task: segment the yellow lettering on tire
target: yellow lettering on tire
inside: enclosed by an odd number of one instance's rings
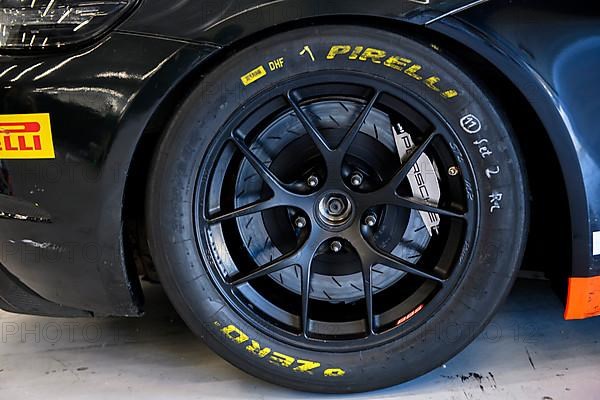
[[[312,370],[313,370],[320,367],[321,365],[320,363],[306,360],[301,360],[299,359],[296,361],[298,365],[293,370],[297,372],[300,372],[312,374]]]
[[[433,76],[424,80],[425,85],[429,87],[431,89],[437,92],[441,91],[440,90],[439,88],[435,86],[440,80],[441,79],[435,76]]]
[[[256,355],[261,358],[263,358],[267,356],[271,351],[271,349],[266,347],[265,348],[261,348],[260,344],[254,340],[252,340],[250,345],[246,346],[246,350]]]
[[[396,70],[401,71],[406,67],[412,63],[412,60],[405,58],[397,56],[390,56],[384,63],[385,66]]]
[[[359,60],[364,61],[365,61],[370,59],[373,63],[380,64],[382,59],[386,57],[386,52],[382,50],[371,48],[367,48],[362,54],[359,58]]]
[[[321,367],[321,363],[313,361],[299,359],[297,360],[293,357],[277,352],[272,352],[271,348],[265,347],[263,349],[258,341],[251,339],[240,329],[234,325],[230,324],[218,330],[234,343],[241,345],[250,341],[245,347],[245,350],[261,359],[265,359],[269,354],[268,363],[285,368],[290,368],[294,366],[293,371],[297,372],[306,373],[312,375],[314,371]],[[323,372],[324,376],[329,377],[337,377],[345,375],[345,370],[338,368],[330,368]],[[214,321],[213,325],[219,329],[222,325],[219,321]]]
[[[267,75],[265,68],[261,65],[256,68],[248,73],[244,75],[240,78],[244,86],[247,86]]]
[[[363,51],[364,47],[362,46],[356,46],[352,53],[349,57],[350,60],[356,60],[359,56],[362,51]]]
[[[272,364],[278,365],[284,367],[289,367],[294,363],[295,359],[295,358],[286,355],[278,352],[273,352],[269,360]]]
[[[446,91],[441,94],[444,98],[449,99],[450,99],[454,97],[458,96],[458,92],[456,90],[452,89]]]
[[[280,57],[276,59],[268,62],[269,69],[272,71],[283,68],[284,67],[285,59],[282,57]]]
[[[233,325],[229,325],[229,326],[222,328],[221,331],[223,333],[230,339],[236,343],[240,344],[245,342],[249,340],[249,337],[245,334],[239,329]]]
[[[332,46],[327,56],[327,59],[332,60],[330,59],[334,59],[337,55],[350,53],[349,52],[351,51],[351,46],[347,45],[336,45]]]
[[[411,59],[395,55],[388,56],[385,50],[374,48],[361,46],[341,45],[332,45],[326,58],[330,61],[340,55],[346,55],[349,60],[371,61],[375,64],[383,64],[384,66],[404,73],[417,81],[421,81],[431,90],[437,92],[445,99],[451,99],[459,95],[458,91],[454,89],[443,90],[438,85],[441,81],[440,77],[433,75],[427,78],[418,73],[423,69],[422,65],[416,64]]]
[[[345,371],[343,369],[339,368],[328,368],[330,369],[326,369],[323,374],[327,377],[340,377],[344,375],[345,375]]]
[[[423,79],[423,77],[418,75],[417,72],[422,69],[422,66],[415,64],[404,70],[404,73],[419,81]]]

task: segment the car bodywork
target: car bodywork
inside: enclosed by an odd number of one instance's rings
[[[512,88],[523,104],[519,116],[539,121],[547,148],[529,138],[528,163],[554,174],[548,196],[565,197],[569,203],[562,212],[569,225],[554,227],[569,258],[559,269],[569,278],[566,319],[584,318],[600,314],[600,218],[599,184],[600,138],[595,133],[595,117],[600,111],[598,72],[600,68],[600,16],[591,5],[566,5],[562,2],[527,0],[458,1],[414,0],[366,2],[334,0],[215,1],[195,0],[145,0],[113,31],[82,46],[43,53],[13,53],[0,56],[0,115],[50,113],[55,159],[5,159],[0,161],[0,308],[15,312],[63,316],[96,315],[136,316],[142,313],[143,297],[136,266],[145,255],[131,249],[144,222],[140,220],[145,179],[154,144],[187,89],[232,52],[279,31],[314,23],[355,23],[405,31],[439,47],[452,46],[454,58],[466,65],[474,58]],[[527,129],[519,127],[520,119],[511,123],[526,137]],[[561,167],[556,170],[549,166],[554,161]]]

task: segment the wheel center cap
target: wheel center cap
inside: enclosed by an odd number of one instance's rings
[[[337,192],[325,194],[318,203],[318,216],[323,223],[329,226],[337,226],[342,225],[348,221],[352,214],[353,209],[351,200],[347,195]]]

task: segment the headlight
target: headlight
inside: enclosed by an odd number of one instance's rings
[[[95,0],[0,0],[0,49],[32,49],[53,48],[81,42],[101,34],[105,32],[135,4],[136,0],[109,0],[105,1]]]

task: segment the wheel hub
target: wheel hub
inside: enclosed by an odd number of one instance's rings
[[[346,237],[345,231],[360,217],[364,227],[368,227],[366,217],[372,214],[377,215],[377,226],[369,228],[374,230],[376,240],[387,250],[398,256],[417,261],[416,256],[426,247],[430,237],[422,227],[422,222],[418,212],[395,207],[376,207],[361,214],[351,193],[362,193],[374,190],[384,184],[397,158],[392,131],[390,121],[386,115],[378,110],[373,110],[347,161],[343,166],[339,179],[328,183],[325,165],[320,164],[308,136],[279,138],[279,132],[288,130],[293,132],[303,130],[294,115],[283,118],[263,131],[257,139],[256,153],[263,159],[272,159],[270,167],[274,174],[296,184],[305,193],[317,193],[310,212],[293,212],[280,208],[264,212],[261,225],[253,215],[238,218],[238,224],[243,241],[258,264],[263,264],[293,249],[297,233],[316,224],[322,231],[336,233],[332,240]],[[360,299],[363,294],[360,261],[350,245],[343,246],[343,251],[333,252],[328,242],[313,264],[312,292],[311,298],[349,303]],[[312,106],[311,112],[320,118],[319,128],[326,132],[332,143],[338,143],[362,107],[349,101],[339,102],[325,101]],[[247,179],[256,173],[248,163],[244,163],[237,182],[236,192],[243,194],[236,199],[236,208],[257,201],[263,192],[263,182],[259,179]],[[375,293],[385,290],[403,277],[403,273],[383,266],[374,268],[373,284]],[[271,279],[279,285],[295,293],[300,293],[299,267],[270,274]],[[350,214],[344,218],[336,220],[336,207],[335,202],[330,204],[335,209],[327,211],[327,202],[333,197],[349,205]],[[352,180],[356,174],[362,175],[360,185],[355,185]],[[319,208],[322,202],[323,215]]]
[[[322,196],[318,203],[317,216],[326,228],[339,227],[344,225],[351,219],[354,209],[352,201],[348,195],[340,192],[331,192]]]

